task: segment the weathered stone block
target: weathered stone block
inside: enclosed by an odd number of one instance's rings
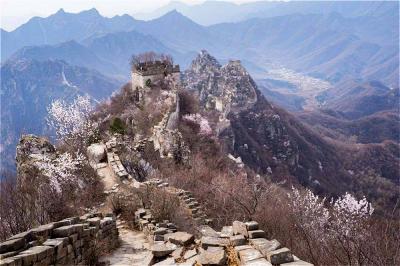
[[[266,238],[266,233],[262,230],[254,230],[252,231],[248,231],[248,236],[250,239],[259,238]]]
[[[229,244],[229,239],[225,238],[213,237],[207,237],[203,236],[201,239],[201,246],[205,249],[211,246],[228,246]]]
[[[10,240],[14,239],[25,238],[26,242],[32,241],[33,240],[32,236],[32,232],[29,230],[30,231],[23,232],[10,237],[7,241]]]
[[[45,246],[50,246],[54,248],[56,253],[59,253],[60,250],[66,247],[66,246],[68,242],[68,238],[57,238],[53,239],[49,239],[47,240],[42,244]]]
[[[258,259],[257,259],[249,261],[246,262],[241,264],[243,266],[271,266],[273,265],[264,258],[260,258]]]
[[[21,252],[21,253],[11,258],[20,259],[22,261],[22,265],[30,265],[36,262],[37,258],[36,254],[29,253],[25,253]]]
[[[253,248],[249,249],[240,250],[238,253],[239,257],[242,263],[244,263],[253,260],[261,258],[263,258],[263,255],[257,250]]]
[[[235,246],[239,246],[244,245],[246,244],[246,240],[244,236],[242,235],[234,235],[236,236],[232,236],[229,238],[231,245]]]
[[[74,225],[69,225],[60,227],[53,230],[53,236],[56,237],[66,237],[71,235],[75,233],[81,234],[83,232],[84,226],[83,224],[72,224]]]
[[[100,225],[101,218],[97,217],[93,217],[95,218],[90,218],[86,220],[89,225],[90,226],[95,227],[99,227]]]
[[[185,246],[193,243],[194,241],[194,236],[191,234],[184,232],[176,232],[174,233],[165,235],[165,239],[169,241],[174,244],[181,245]]]
[[[202,265],[225,265],[227,259],[226,254],[224,250],[210,250],[212,251],[204,250],[199,256],[199,263]]]
[[[242,222],[238,221],[234,221],[232,225],[233,229],[233,233],[236,235],[237,234],[245,235],[243,236],[248,237],[248,234],[246,225]]]
[[[54,248],[50,246],[37,246],[33,247],[20,253],[21,254],[31,254],[35,256],[36,258],[35,262],[36,261],[40,261],[49,256],[50,257],[52,257],[54,254]]]
[[[18,257],[11,257],[9,258],[1,259],[0,261],[0,265],[3,266],[22,266],[23,261],[22,258]]]
[[[168,243],[155,244],[150,247],[150,251],[151,250],[153,255],[158,258],[166,256],[170,254],[175,250],[177,249],[177,246],[174,244],[170,243],[166,242]]]
[[[238,246],[234,247],[235,251],[238,252],[242,250],[248,249],[252,249],[253,247],[249,245],[240,245],[242,246]]]
[[[78,240],[78,234],[76,233],[69,236],[70,243],[74,243],[73,244]]]
[[[171,256],[176,260],[177,260],[182,257],[184,250],[184,248],[182,247],[178,247],[176,250],[171,253]]]
[[[198,227],[198,231],[200,232],[202,236],[219,237],[219,235],[214,229],[207,225],[202,225]]]
[[[268,240],[264,238],[254,238],[256,239],[251,239],[249,240],[250,244],[254,246],[257,249],[265,256],[267,256],[269,252],[273,251],[279,248],[280,247],[280,243],[275,239],[271,240]]]
[[[159,227],[161,228],[158,228],[155,230],[153,232],[154,235],[163,235],[167,234],[167,228]]]
[[[0,243],[0,253],[4,253],[14,251],[16,251],[23,248],[24,247],[26,243],[26,239],[24,238],[16,238],[18,239],[13,239]]]
[[[0,261],[3,259],[17,255],[19,252],[20,251],[13,251],[9,252],[0,254]]]
[[[282,249],[275,250],[268,253],[267,256],[268,260],[273,264],[281,264],[295,261],[291,252],[288,248],[280,248]]]
[[[184,255],[183,257],[186,261],[187,260],[197,255],[196,249],[191,249],[193,250],[187,250]]]
[[[68,246],[67,244],[67,253],[70,254],[73,252],[73,247],[70,243]]]
[[[249,221],[251,222],[246,222],[245,224],[248,231],[258,230],[259,228],[259,226],[257,222],[255,221]]]
[[[33,239],[46,239],[50,236],[52,231],[54,227],[54,223],[49,223],[51,224],[42,225],[36,228],[30,230],[32,233]]]
[[[233,236],[233,227],[231,226],[223,226],[221,230],[220,236],[223,237],[228,237]]]

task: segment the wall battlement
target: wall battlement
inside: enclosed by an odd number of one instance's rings
[[[179,65],[174,65],[170,63],[164,61],[160,61],[156,61],[148,62],[133,64],[131,73],[132,83],[132,90],[144,89],[145,88],[152,84],[165,80],[166,77],[172,77],[172,80],[176,83],[178,83],[180,78],[180,69]],[[142,92],[138,94],[144,94]]]
[[[0,265],[4,266],[19,265],[85,265],[94,264],[93,260],[103,252],[109,252],[118,246],[118,231],[115,218],[111,213],[105,217],[100,213],[95,214],[89,214],[79,217],[71,217],[57,222],[49,223],[11,237],[4,242],[0,243]]]
[[[180,69],[179,65],[173,65],[169,63],[156,60],[158,61],[140,63],[133,65],[132,70],[133,73],[136,73],[143,76],[147,76],[159,74],[166,74],[166,75],[174,73],[179,73]]]

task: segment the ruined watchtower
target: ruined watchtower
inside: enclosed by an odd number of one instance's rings
[[[132,65],[132,89],[140,88],[144,88],[163,80],[167,77],[173,78],[176,82],[179,81],[180,70],[179,65],[174,65],[167,61],[163,61],[157,60],[155,61],[143,62]]]

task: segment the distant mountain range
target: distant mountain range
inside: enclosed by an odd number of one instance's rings
[[[344,137],[355,133],[365,143],[380,142],[386,139],[394,139],[398,136],[395,130],[373,137],[371,133],[365,133],[365,128],[370,128],[372,132],[377,132],[377,125],[389,125],[393,129],[396,122],[393,115],[393,97],[398,97],[399,57],[398,42],[399,44],[397,2],[368,2],[344,3],[328,2],[286,3],[282,2],[236,5],[223,2],[208,1],[201,5],[187,6],[187,10],[176,7],[180,12],[166,8],[162,16],[149,21],[138,20],[128,15],[103,17],[95,8],[75,14],[61,10],[46,18],[35,17],[11,32],[1,30],[1,65],[2,129],[1,150],[3,162],[12,157],[15,142],[22,132],[41,133],[44,127],[43,120],[47,106],[53,98],[70,98],[80,93],[88,93],[96,99],[105,99],[121,84],[129,79],[129,62],[131,55],[151,50],[172,55],[183,70],[199,50],[206,49],[224,63],[231,58],[240,59],[250,72],[259,78],[260,89],[269,100],[291,111],[301,111],[305,100],[302,96],[286,94],[279,90],[293,84],[266,78],[263,74],[275,67],[284,67],[331,82],[333,88],[318,95],[318,99],[325,103],[323,112],[317,111],[303,117],[303,121],[319,124],[321,130],[332,132],[332,127],[326,127],[322,124],[340,125],[336,133]],[[344,86],[349,79],[356,80],[355,85]],[[371,80],[378,80],[381,85],[371,85]],[[360,93],[354,95],[357,85]],[[383,86],[385,91],[380,91],[379,86]]]
[[[303,121],[307,123],[322,134],[332,139],[349,142],[366,143],[378,143],[390,140],[400,142],[400,119],[399,115],[400,109],[400,96],[398,87],[391,89],[376,81],[360,84],[353,81],[349,81],[327,90],[319,96],[324,103],[323,108],[319,110],[315,110],[308,112],[301,112],[296,115]]]
[[[45,135],[49,135],[48,127],[46,126],[45,119],[47,115],[47,109],[51,102],[56,99],[72,100],[78,95],[88,94],[95,100],[104,100],[114,91],[120,87],[120,83],[105,76],[96,71],[81,67],[72,66],[63,61],[57,60],[40,61],[32,60],[21,60],[11,61],[11,60],[1,66],[1,117],[1,144],[0,149],[1,159],[1,167],[7,169],[12,169],[15,156],[15,147],[21,134],[26,133]]]
[[[156,19],[148,21],[140,21],[126,15],[109,18],[103,17],[94,9],[75,14],[67,13],[62,10],[46,18],[34,18],[12,32],[2,32],[2,48],[3,62],[13,53],[25,46],[42,46],[39,51],[24,53],[37,59],[56,58],[67,60],[71,64],[79,63],[73,56],[91,59],[86,65],[107,74],[126,76],[126,65],[131,54],[147,50],[171,53],[179,63],[186,66],[196,52],[202,49],[207,49],[223,61],[229,58],[238,58],[248,62],[261,69],[268,70],[270,62],[275,63],[336,83],[350,78],[364,80],[379,80],[390,86],[396,87],[398,83],[398,15],[386,5],[364,5],[368,11],[374,7],[386,16],[371,16],[371,11],[360,12],[361,16],[353,17],[345,17],[339,13],[311,14],[294,13],[287,15],[264,18],[254,18],[235,23],[223,23],[207,27],[198,24],[174,10]],[[60,43],[72,40],[90,49],[88,50],[75,44],[60,47]],[[102,60],[109,62],[107,67]],[[96,60],[92,53],[99,57]],[[354,8],[361,8],[358,4]]]
[[[248,3],[238,4],[222,1],[205,1],[200,4],[187,4],[177,1],[172,1],[168,4],[149,13],[139,13],[133,14],[134,18],[147,20],[157,18],[173,10],[176,10],[191,19],[197,23],[205,26],[215,24],[229,22],[237,22],[252,18],[259,17],[264,18],[295,14],[327,14],[336,12],[346,17],[368,16],[383,17],[394,14],[392,11],[398,9],[398,2],[392,1],[298,1],[261,1]]]

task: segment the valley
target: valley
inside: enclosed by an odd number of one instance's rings
[[[284,67],[278,68],[274,68],[274,64],[269,64],[264,67],[269,70],[263,75],[258,74],[256,78],[263,78],[259,83],[263,84],[262,80],[267,79],[274,81],[278,81],[286,83],[286,86],[279,86],[279,84],[275,84],[275,86],[270,89],[282,94],[290,95],[294,95],[300,97],[304,99],[304,103],[302,105],[303,110],[308,111],[317,109],[323,106],[324,103],[319,102],[317,96],[328,89],[334,86],[327,81],[326,81],[306,75]]]

